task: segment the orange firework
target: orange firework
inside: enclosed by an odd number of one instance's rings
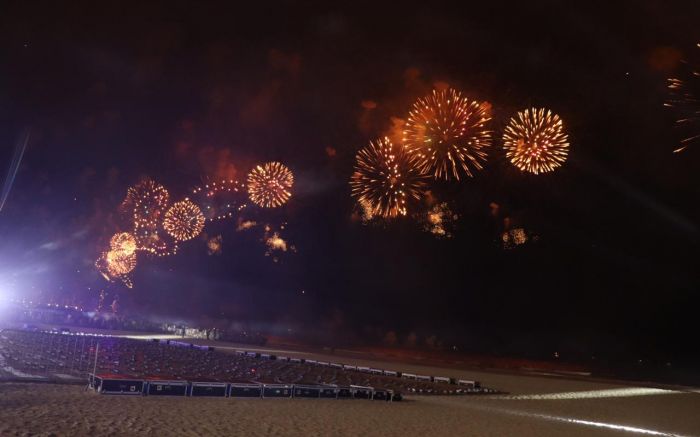
[[[549,110],[532,108],[519,112],[510,121],[504,132],[503,141],[506,155],[515,166],[524,171],[536,174],[552,171],[566,162],[569,146],[568,137],[564,130],[563,122],[560,117]]]
[[[485,102],[481,103],[462,96],[460,92],[450,88],[443,90],[433,90],[432,94],[418,100],[410,112],[403,131],[403,140],[405,149],[417,158],[422,172],[433,175],[437,179],[459,179],[463,173],[471,178],[473,169],[482,169],[482,164],[486,159],[486,149],[492,144],[491,132],[484,127],[491,118],[491,105]]]
[[[197,236],[201,232],[204,227],[205,222],[205,218],[200,208],[188,199],[174,203],[170,209],[166,212],[163,224],[164,229],[175,239],[179,241],[184,241],[189,240]]]
[[[278,207],[286,203],[291,196],[291,190],[294,180],[292,172],[285,166],[278,162],[269,162],[262,165],[257,166],[248,174],[248,193],[252,202],[264,208],[273,208]]]
[[[420,199],[425,185],[423,181],[424,177],[417,166],[417,161],[414,156],[407,154],[401,147],[395,146],[387,137],[369,143],[369,145],[358,152],[356,156],[355,170],[350,180],[351,194],[363,208],[369,209],[369,216],[377,215],[386,218],[391,218],[407,214],[407,201],[411,199]]]

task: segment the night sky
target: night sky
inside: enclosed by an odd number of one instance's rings
[[[25,132],[32,135],[0,219],[0,290],[8,295],[95,307],[100,289],[120,295],[124,310],[189,319],[207,317],[263,323],[276,332],[290,329],[320,341],[380,343],[387,331],[395,331],[401,340],[414,331],[420,339],[431,335],[467,351],[543,357],[556,350],[571,357],[619,356],[689,363],[697,359],[695,315],[700,304],[698,260],[700,245],[700,145],[673,155],[678,139],[673,113],[664,107],[666,78],[700,51],[700,3],[647,1],[622,3],[494,2],[450,7],[428,2],[422,6],[365,4],[346,7],[283,4],[255,9],[234,3],[167,2],[95,4],[88,2],[17,2],[6,4],[0,16],[0,164],[3,177]],[[348,182],[357,150],[390,130],[437,82],[493,104],[495,140],[484,170],[462,183],[436,183],[432,193],[459,214],[451,239],[437,239],[410,218],[364,226],[355,215]],[[298,251],[283,253],[276,264],[265,252],[259,229],[237,233],[235,219],[206,227],[206,235],[184,244],[179,255],[161,259],[139,258],[132,290],[105,281],[92,265],[112,234],[125,225],[117,210],[128,188],[146,175],[166,185],[173,199],[185,198],[193,187],[224,176],[243,179],[253,164],[273,160],[284,162],[295,174],[294,196],[283,208],[256,216],[258,220],[287,224],[284,236]],[[503,128],[516,111],[533,106],[550,108],[562,116],[572,144],[568,161],[554,173],[536,176],[523,173],[508,163],[500,147]],[[505,218],[538,238],[506,251],[500,241]],[[222,235],[222,254],[208,255],[205,238]]]

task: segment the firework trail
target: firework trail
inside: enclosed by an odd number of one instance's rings
[[[31,131],[29,128],[24,134],[23,139],[18,142],[15,146],[12,160],[4,182],[2,192],[0,195],[0,213],[4,206],[12,188],[24,154],[30,138]]]
[[[667,87],[669,91],[669,96],[664,105],[674,110],[677,116],[676,125],[682,132],[683,138],[678,146],[673,151],[675,154],[681,152],[700,141],[700,72],[696,66],[687,61],[683,61],[679,77],[667,79]],[[700,49],[700,42],[696,45]]]
[[[247,197],[246,188],[244,184],[236,180],[231,179],[211,182],[192,190],[193,199],[200,207],[208,222],[232,218],[234,214],[243,211],[247,206]]]

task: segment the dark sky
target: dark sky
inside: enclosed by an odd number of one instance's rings
[[[191,318],[204,316],[251,320],[346,339],[378,340],[389,330],[439,338],[470,350],[524,355],[562,349],[575,356],[618,353],[664,360],[691,360],[700,294],[698,267],[700,147],[672,155],[677,140],[672,113],[664,108],[665,79],[698,50],[700,6],[697,2],[601,2],[489,2],[448,6],[428,2],[419,7],[374,2],[345,8],[284,3],[257,8],[236,3],[166,2],[96,4],[89,2],[9,2],[0,15],[0,161],[4,172],[24,131],[32,135],[6,206],[0,213],[0,288],[11,295],[94,306],[100,288],[120,295],[127,309]],[[484,171],[458,184],[437,184],[432,192],[459,214],[452,239],[437,239],[410,219],[368,227],[354,220],[348,183],[356,150],[391,129],[392,117],[404,118],[412,103],[440,81],[493,104],[495,143]],[[295,196],[283,209],[255,216],[258,221],[287,224],[284,235],[298,250],[273,263],[260,242],[260,231],[236,232],[234,220],[207,227],[207,236],[222,235],[222,255],[208,256],[204,236],[183,245],[180,255],[163,259],[139,258],[133,291],[104,281],[93,268],[95,258],[123,223],[116,212],[127,188],[145,175],[160,181],[177,200],[203,181],[222,176],[243,178],[254,162],[283,161],[296,174]],[[499,148],[502,128],[516,111],[532,106],[547,106],[562,116],[570,136],[571,152],[566,165],[550,175],[531,176],[512,168]],[[505,218],[538,238],[508,251],[499,242]],[[501,207],[494,217],[490,203]]]

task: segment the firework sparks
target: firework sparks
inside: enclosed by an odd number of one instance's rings
[[[375,217],[372,206],[368,201],[364,200],[360,200],[356,203],[359,210],[359,219],[361,220],[362,224],[367,225],[373,222]]]
[[[179,241],[185,241],[193,238],[200,234],[204,227],[205,222],[205,218],[200,208],[188,199],[174,203],[170,209],[166,212],[163,224],[164,229],[175,239]]]
[[[501,235],[501,239],[503,244],[504,249],[510,249],[516,246],[524,244],[528,241],[528,236],[523,228],[516,228],[506,231]]]
[[[356,156],[355,170],[350,180],[351,194],[364,209],[370,209],[367,215],[391,218],[407,214],[407,201],[420,199],[424,189],[424,177],[417,167],[415,157],[404,152],[402,148],[393,145],[387,137],[369,143],[369,145],[358,152]]]
[[[239,219],[238,224],[236,230],[238,231],[242,231],[250,229],[256,226],[258,224],[254,221],[250,220],[245,220]]]
[[[246,200],[246,188],[244,184],[236,180],[231,179],[211,182],[203,186],[198,187],[192,190],[193,197],[197,198],[197,203],[202,206],[202,211],[208,221],[222,220],[232,218],[236,212],[240,212],[247,207]]]
[[[472,178],[474,170],[480,170],[486,158],[486,150],[491,144],[491,132],[484,127],[491,118],[491,105],[485,102],[479,103],[462,96],[460,92],[450,88],[442,90],[433,90],[432,94],[418,100],[410,112],[403,131],[403,140],[405,149],[417,158],[422,173],[432,174],[436,179],[459,180],[462,173]]]
[[[273,208],[278,207],[286,203],[291,196],[291,190],[294,180],[292,172],[284,165],[278,162],[270,162],[257,166],[248,174],[248,193],[251,201],[260,206],[266,208]]]
[[[160,255],[169,253],[167,245],[158,235],[158,228],[169,202],[169,193],[163,186],[150,179],[146,178],[128,189],[126,197],[121,207],[132,214],[134,226],[134,235],[138,249],[154,254]]]
[[[124,252],[116,250],[111,250],[102,253],[95,262],[95,266],[100,274],[107,280],[112,282],[118,279],[128,288],[134,287],[129,274],[136,266],[136,253],[127,254]]]
[[[119,251],[124,253],[130,255],[134,253],[137,247],[136,240],[134,236],[130,233],[126,232],[116,233],[111,239],[110,242],[110,247],[112,251]]]
[[[285,228],[286,224],[283,223],[277,230],[273,229],[271,225],[267,224],[264,227],[264,232],[262,240],[266,247],[265,256],[272,258],[273,262],[277,263],[280,259],[278,254],[281,252],[288,252],[296,253],[296,248],[293,244],[289,244],[288,241],[283,238],[281,233]]]
[[[266,240],[266,244],[270,250],[280,250],[286,253],[287,249],[287,242],[280,237],[279,233],[275,232],[270,236]]]
[[[130,273],[136,266],[136,254],[133,252],[129,254],[125,252],[121,251],[110,250],[105,255],[108,271],[111,276],[116,277]]]
[[[682,65],[681,78],[669,78],[667,81],[667,87],[669,91],[669,97],[664,105],[674,110],[677,114],[676,125],[682,131],[683,137],[678,147],[673,150],[675,154],[683,151],[692,145],[700,141],[700,72],[689,62],[683,60]],[[696,45],[700,49],[700,42]]]
[[[504,132],[503,141],[506,155],[515,166],[522,170],[535,174],[549,172],[561,166],[567,159],[569,144],[567,135],[564,131],[563,123],[560,117],[549,110],[542,108],[538,109],[532,108],[519,112],[510,121]]]
[[[209,255],[220,255],[222,252],[222,236],[218,235],[212,238],[207,241],[207,251]]]
[[[418,216],[418,220],[422,223],[423,230],[432,234],[439,238],[452,238],[452,229],[454,226],[454,222],[458,219],[458,215],[451,210],[446,202],[442,202],[433,206],[433,207]]]

